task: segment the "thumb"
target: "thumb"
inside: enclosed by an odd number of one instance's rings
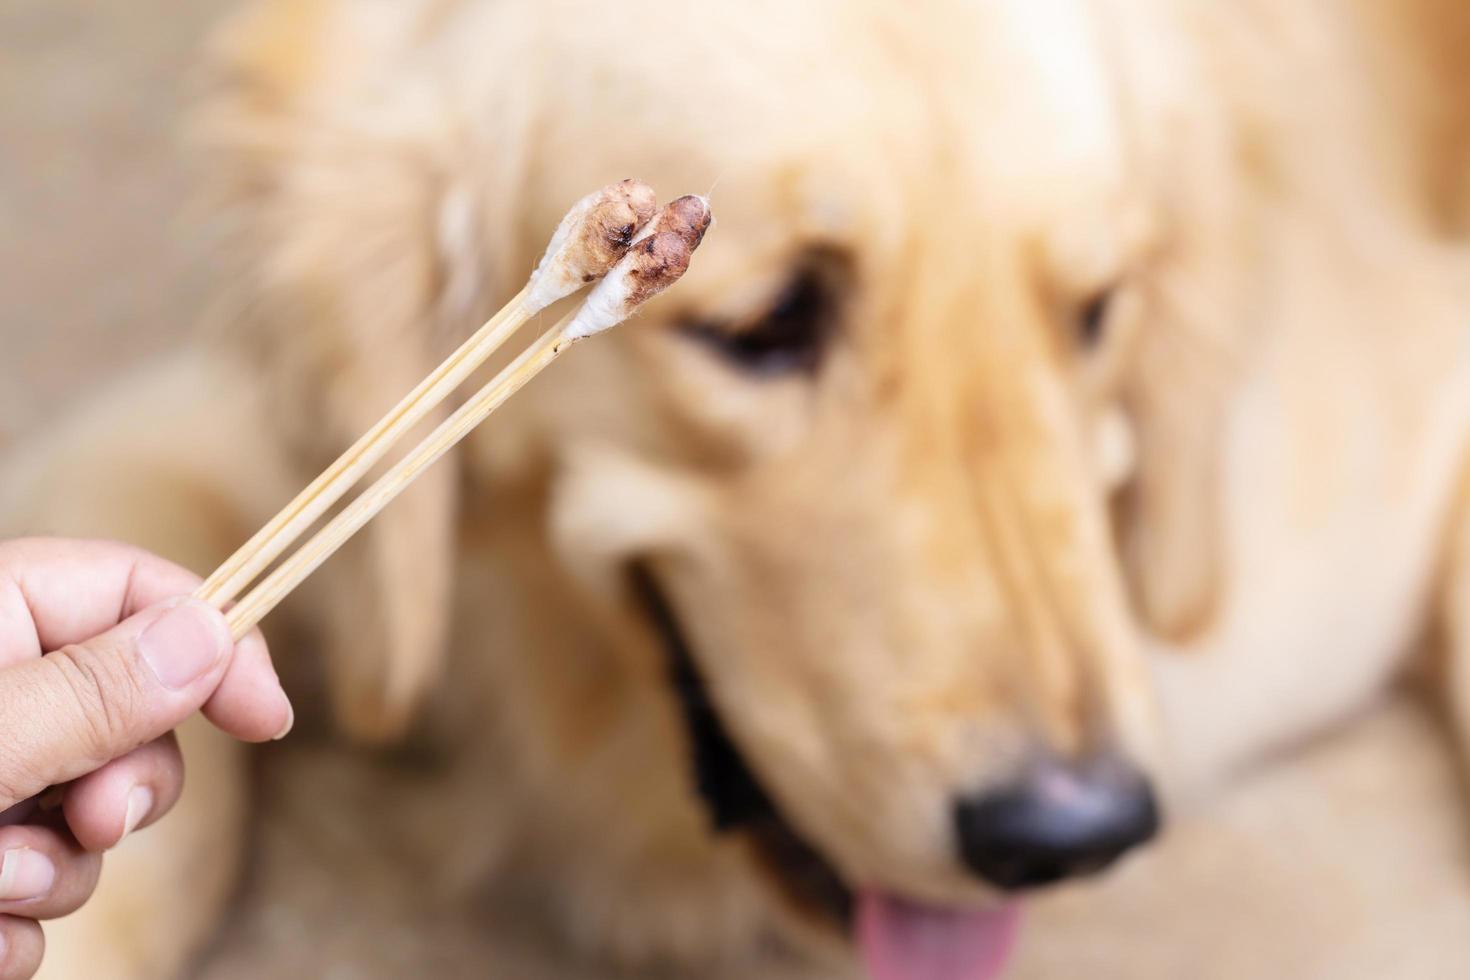
[[[203,602],[183,598],[144,611],[91,640],[0,670],[0,811],[50,786],[82,776],[173,729],[206,701],[223,678],[233,646],[224,616]]]

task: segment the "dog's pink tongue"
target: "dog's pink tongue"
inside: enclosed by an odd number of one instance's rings
[[[858,944],[873,980],[991,980],[1001,974],[1016,936],[1020,916],[1019,905],[1011,904],[983,911],[942,909],[915,904],[876,892],[864,891],[859,897],[856,925]]]

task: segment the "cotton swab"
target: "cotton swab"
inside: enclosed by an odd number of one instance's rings
[[[638,231],[655,215],[656,201],[651,186],[630,178],[608,186],[577,201],[560,222],[542,258],[525,287],[515,297],[210,576],[195,595],[221,609],[230,602],[369,471],[404,434],[420,422],[474,372],[523,324],[552,304],[602,277],[627,251]]]
[[[574,343],[613,327],[683,275],[711,220],[708,204],[701,198],[682,198],[667,206],[652,223],[657,230],[639,239],[593,289],[581,307],[549,330],[431,433],[422,443],[378,480],[284,562],[227,614],[235,638],[244,636],[288,594],[430,466]]]

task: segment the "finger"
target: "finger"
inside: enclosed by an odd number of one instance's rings
[[[189,571],[133,546],[113,542],[58,539],[24,539],[0,543],[0,665],[33,659],[48,651],[85,640],[114,626],[119,620],[167,599],[190,594],[200,581]],[[261,741],[282,735],[289,729],[293,713],[271,663],[263,638],[257,631],[242,641],[217,693],[205,706],[205,715],[228,734],[249,741]]]
[[[222,680],[233,646],[223,615],[195,599],[148,609],[95,638],[4,669],[0,676],[0,760],[0,808],[11,806],[48,786],[78,778],[174,728],[203,704]]]
[[[203,707],[203,713],[210,722],[228,734],[243,741],[258,742],[285,737],[295,719],[293,709],[281,685],[263,636],[255,629],[235,645],[235,651],[223,680]]]
[[[183,789],[184,763],[175,735],[169,733],[73,782],[66,790],[63,807],[67,825],[78,842],[87,850],[102,851],[114,847],[128,834],[152,823],[171,809]]]
[[[137,548],[116,542],[61,539],[20,539],[0,543],[0,666],[28,659],[95,636],[140,611],[173,597],[188,595],[199,585],[199,578],[183,568]]]
[[[83,904],[95,888],[101,868],[101,856],[87,851],[68,835],[54,829],[32,825],[21,825],[0,829],[0,914],[18,915],[36,919],[51,919],[70,914]]]
[[[0,826],[5,826],[30,822],[37,809],[37,801],[33,799],[28,799],[0,812]]]
[[[28,980],[36,974],[42,962],[45,947],[44,936],[40,924],[33,919],[11,916],[0,916],[0,980]]]

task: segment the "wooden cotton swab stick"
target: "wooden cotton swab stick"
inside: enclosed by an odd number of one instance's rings
[[[428,436],[420,445],[373,484],[248,594],[227,616],[234,638],[240,639],[343,544],[427,469],[572,344],[616,325],[682,275],[709,222],[707,204],[697,199],[705,214],[697,229],[687,226],[681,231],[659,231],[637,244],[591,292],[581,308],[549,330]],[[682,217],[673,215],[665,226],[677,226]]]
[[[196,592],[196,597],[222,609],[370,470],[403,435],[421,421],[479,367],[523,324],[548,306],[602,277],[627,251],[637,232],[648,224],[655,213],[655,192],[646,184],[629,178],[578,200],[560,222],[542,258],[525,287],[505,306],[208,578]]]

